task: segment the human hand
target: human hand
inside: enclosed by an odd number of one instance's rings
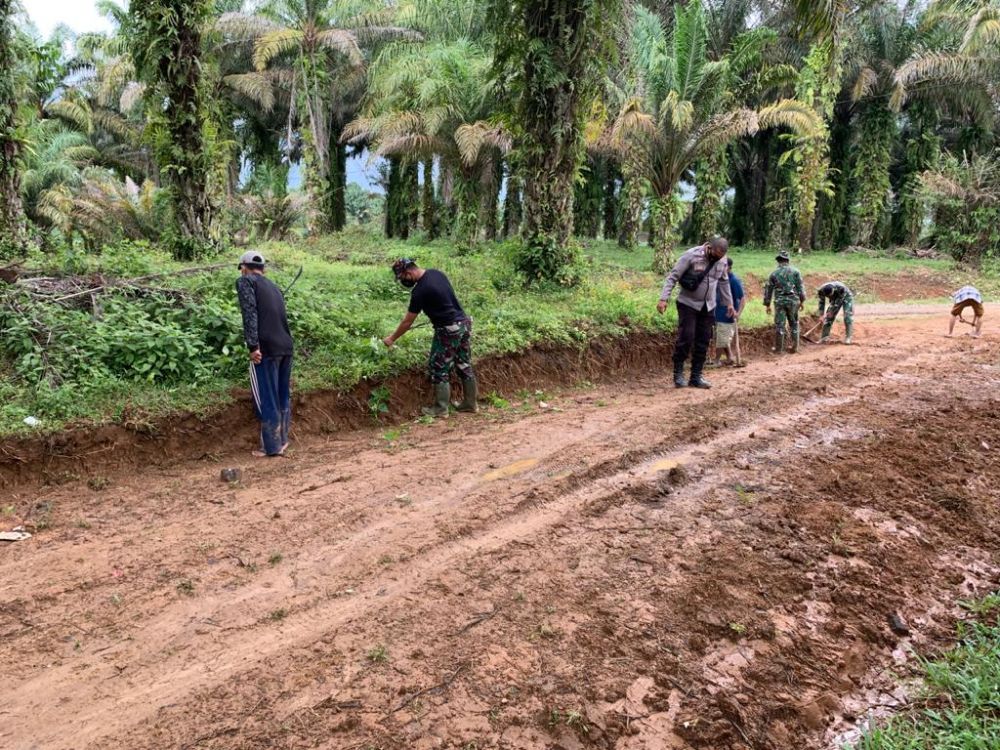
[[[767,315],[770,315],[771,313],[771,307],[769,306],[765,306],[765,311]]]
[[[663,314],[665,312],[667,305],[667,300],[660,300],[657,305],[657,310],[659,314]]]
[[[395,339],[391,335],[384,338],[383,341],[384,345],[388,348],[392,348],[395,342]]]
[[[252,363],[256,364],[260,364],[262,360],[262,354],[259,348],[250,352],[249,356]]]
[[[727,309],[727,313],[728,317],[733,318],[734,320],[738,318],[736,311],[732,306],[728,306]]]

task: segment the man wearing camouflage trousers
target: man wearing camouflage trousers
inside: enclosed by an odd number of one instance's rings
[[[797,269],[790,265],[790,259],[787,252],[782,251],[775,257],[779,267],[770,275],[764,290],[764,303],[767,313],[771,313],[772,298],[774,302],[775,341],[774,351],[780,354],[785,352],[785,334],[786,322],[789,327],[792,341],[792,353],[799,352],[799,311],[805,300],[805,296],[801,274]]]
[[[821,343],[828,343],[833,323],[842,308],[844,314],[845,334],[844,344],[852,344],[853,332],[853,293],[846,285],[838,281],[830,281],[818,289],[819,308],[818,313],[824,320],[821,338]],[[824,318],[824,311],[828,300],[829,308]]]
[[[396,280],[411,291],[408,311],[394,333],[382,340],[387,347],[392,347],[398,339],[408,331],[421,311],[428,316],[434,328],[434,335],[428,364],[429,376],[434,388],[434,404],[421,410],[424,415],[446,417],[449,413],[451,391],[450,376],[453,368],[458,370],[463,386],[463,401],[455,406],[458,412],[477,412],[477,383],[472,364],[471,342],[472,320],[466,315],[446,275],[437,269],[421,269],[411,258],[400,258],[392,266]]]

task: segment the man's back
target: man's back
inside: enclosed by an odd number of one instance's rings
[[[287,319],[284,297],[279,287],[267,277],[256,273],[238,278],[237,289],[241,286],[253,293],[248,296],[245,292],[240,295],[240,302],[243,307],[245,332],[251,338],[256,334],[262,354],[269,357],[287,356],[292,354],[294,346]],[[250,311],[246,307],[251,298],[254,302],[253,320],[250,324],[251,329],[256,323],[256,330],[252,332],[246,330],[248,322],[247,315]]]
[[[780,265],[769,277],[766,290],[766,297],[772,297],[777,301],[800,300],[803,296],[802,279],[799,271],[791,265]]]

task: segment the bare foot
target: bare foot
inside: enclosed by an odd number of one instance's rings
[[[264,451],[257,449],[259,450],[254,450],[251,455],[256,458],[260,458],[267,457],[267,455]]]
[[[286,442],[286,443],[282,445],[279,451],[279,455],[284,455],[289,446],[289,442]]]
[[[953,336],[953,334],[951,333],[946,333],[944,336],[948,338],[952,338]]]
[[[969,334],[974,338],[978,338],[977,339],[981,337],[981,334],[979,333],[971,333],[973,334]]]

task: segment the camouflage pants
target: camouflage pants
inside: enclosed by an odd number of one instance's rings
[[[433,384],[448,382],[452,368],[457,368],[462,379],[467,380],[474,377],[472,365],[471,342],[472,321],[467,319],[449,326],[435,329],[428,365],[430,379]]]
[[[831,326],[842,308],[844,316],[844,323],[850,327],[853,323],[853,297],[846,297],[842,302],[831,304],[826,315],[827,320]]]
[[[799,337],[799,314],[800,304],[798,300],[777,300],[774,304],[774,317],[776,340],[784,338],[786,325],[790,330],[792,341],[797,344]]]

